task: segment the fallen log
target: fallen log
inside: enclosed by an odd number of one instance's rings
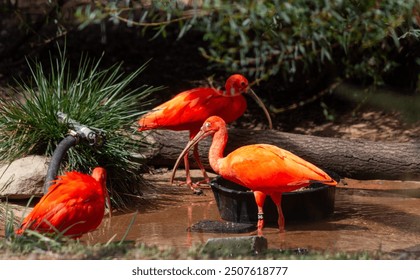
[[[348,140],[336,138],[329,138],[288,133],[272,130],[258,130],[230,129],[228,143],[225,151],[225,155],[238,147],[249,144],[262,143],[272,144],[288,150],[324,169],[333,171],[343,177],[358,179],[414,180],[420,179],[420,142],[397,143],[377,142],[362,140]],[[154,143],[152,151],[147,157],[147,165],[172,168],[176,160],[188,141],[188,132],[178,132],[162,130],[149,132],[149,142]],[[199,144],[199,151],[206,168],[211,169],[208,163],[208,151],[211,141],[210,137]],[[192,167],[197,167],[193,159],[190,160]]]

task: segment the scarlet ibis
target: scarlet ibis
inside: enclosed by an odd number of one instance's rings
[[[110,201],[106,186],[106,169],[97,166],[92,172],[92,176],[85,174],[72,171],[58,177],[48,191],[30,213],[23,221],[16,234],[21,234],[28,229],[44,233],[61,233],[66,236],[74,238],[78,238],[87,232],[95,230],[100,224],[103,218],[105,209],[105,201],[110,206]]]
[[[155,129],[168,129],[177,131],[182,130],[189,130],[190,140],[193,139],[198,132],[204,120],[213,115],[217,115],[224,119],[225,122],[229,123],[239,118],[245,112],[247,105],[246,100],[243,96],[243,93],[249,93],[263,109],[269,122],[269,127],[272,128],[272,124],[270,116],[266,108],[263,103],[249,86],[248,80],[243,76],[239,74],[234,74],[227,79],[224,90],[219,90],[211,87],[207,88],[204,87],[191,89],[180,93],[168,101],[158,106],[142,117],[138,122],[140,131]],[[184,158],[186,174],[186,183],[194,192],[198,192],[195,188],[199,183],[193,185],[189,170],[188,152]],[[204,176],[204,182],[209,183],[209,178],[201,162],[198,151],[198,147],[194,146],[193,154],[196,161]]]
[[[195,145],[201,140],[211,135],[213,138],[209,152],[209,161],[213,170],[224,178],[248,188],[253,191],[258,209],[258,231],[260,234],[264,226],[263,211],[263,207],[266,195],[271,196],[272,200],[276,204],[279,216],[278,221],[278,225],[281,232],[284,231],[284,219],[281,207],[281,203],[282,193],[292,191],[310,185],[311,183],[318,182],[333,186],[337,184],[331,177],[319,168],[288,151],[273,145],[265,144],[258,144],[243,146],[233,151],[225,157],[222,156],[227,142],[228,136],[225,122],[222,118],[215,116],[211,116],[205,121],[200,130],[196,135],[187,145],[178,158],[173,169],[171,180],[172,183],[181,158]]]

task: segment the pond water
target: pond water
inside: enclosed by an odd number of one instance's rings
[[[346,179],[341,182],[336,190],[335,211],[331,217],[319,221],[309,222],[302,222],[286,221],[286,232],[281,235],[275,226],[268,226],[263,230],[263,234],[268,240],[268,247],[274,249],[295,249],[299,248],[320,250],[353,252],[360,251],[378,252],[413,253],[420,256],[420,182],[382,181],[361,181]],[[210,238],[250,235],[254,233],[229,234],[188,232],[187,228],[202,220],[221,220],[211,189],[204,189],[205,196],[192,195],[186,186],[170,186],[167,180],[152,180],[156,187],[147,193],[142,198],[138,212],[124,213],[115,213],[111,220],[106,218],[98,230],[85,236],[84,240],[90,243],[106,242],[111,239],[120,240],[127,233],[126,240],[132,240],[150,245],[169,246],[180,248],[187,248],[196,243],[204,243]]]

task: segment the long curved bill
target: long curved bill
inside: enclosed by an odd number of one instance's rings
[[[176,172],[177,169],[180,163],[183,158],[190,150],[192,148],[200,141],[213,133],[214,132],[209,131],[205,132],[201,130],[200,130],[193,139],[189,141],[184,149],[179,156],[173,168],[171,176],[170,183],[173,184],[174,179]]]
[[[105,198],[106,200],[106,204],[108,204],[108,216],[110,220],[112,215],[112,210],[110,198],[107,190],[106,189],[105,187],[105,194],[106,192]]]
[[[267,118],[269,124],[269,128],[272,129],[272,121],[269,113],[267,109],[262,101],[250,87],[249,88],[247,92],[257,103],[263,110]]]
[[[93,169],[91,175],[100,185],[101,186],[105,201],[105,209],[108,204],[108,213],[110,219],[112,210],[110,197],[108,192],[106,184],[107,180],[107,173],[105,169],[101,167],[97,167]]]
[[[112,213],[111,200],[109,197],[108,191],[106,194],[106,203],[108,203],[108,216],[111,220]]]

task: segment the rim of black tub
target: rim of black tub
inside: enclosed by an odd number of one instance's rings
[[[302,190],[284,193],[282,200],[282,208],[285,219],[289,222],[300,221],[310,221],[319,220],[328,217],[334,212],[335,192],[336,188],[318,183],[315,183]],[[239,223],[257,223],[257,207],[253,193],[248,189],[233,182],[227,180],[218,175],[216,178],[211,181],[210,185],[214,195],[221,218],[227,221]],[[268,195],[264,205],[264,217],[267,224],[277,224],[278,215],[276,207]],[[333,178],[339,181],[338,175]]]

